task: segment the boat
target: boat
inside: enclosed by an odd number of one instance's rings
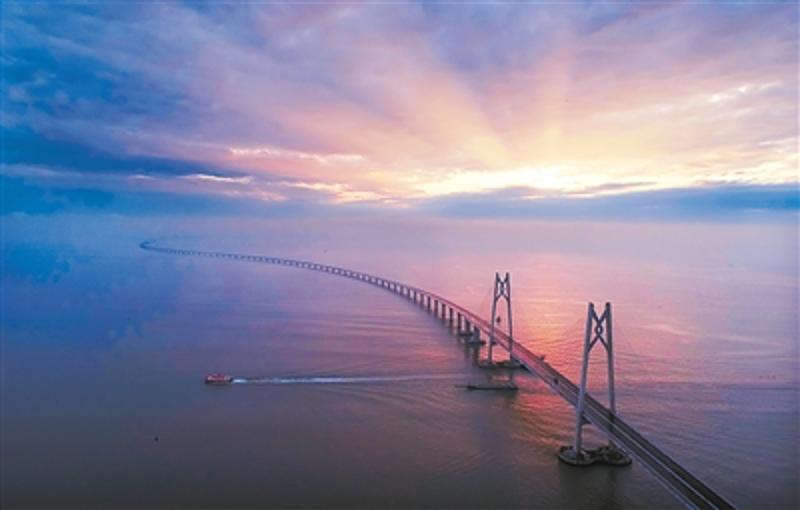
[[[212,373],[205,377],[205,384],[224,385],[231,384],[233,381],[233,377],[231,376],[220,373]]]

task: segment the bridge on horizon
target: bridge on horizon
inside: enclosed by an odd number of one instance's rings
[[[591,304],[587,321],[582,380],[580,386],[569,379],[523,345],[513,339],[512,335],[495,327],[494,315],[499,293],[504,290],[502,279],[496,279],[492,321],[487,320],[448,299],[426,290],[389,279],[340,267],[307,261],[267,256],[161,247],[155,245],[155,241],[140,242],[141,249],[168,254],[204,257],[273,264],[323,272],[357,280],[391,292],[419,306],[456,330],[459,336],[467,338],[472,345],[482,345],[481,335],[487,335],[490,350],[493,345],[498,345],[508,351],[510,358],[536,376],[576,409],[576,439],[573,452],[580,460],[581,454],[580,430],[584,423],[591,423],[609,439],[610,446],[618,448],[640,462],[677,498],[689,508],[706,509],[732,509],[734,506],[639,433],[616,413],[613,390],[613,357],[611,349],[611,307],[607,303],[603,314],[597,316]],[[586,372],[589,351],[598,341],[608,350],[611,410],[586,392]],[[508,293],[505,297],[510,304],[510,281],[506,275]]]

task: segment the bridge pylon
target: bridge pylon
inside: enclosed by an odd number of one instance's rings
[[[498,315],[497,305],[501,298],[505,300],[507,309],[508,331],[508,336],[513,339],[513,329],[511,299],[511,286],[510,273],[506,272],[502,280],[499,273],[495,273],[491,319],[491,322],[487,352],[487,359],[489,363],[493,363],[493,348],[496,343],[495,336],[495,329],[500,319]],[[509,353],[511,353],[513,346],[513,340],[509,347]]]
[[[489,337],[487,351],[487,360],[478,364],[484,368],[521,368],[521,365],[517,362],[513,356],[513,349],[514,345],[513,334],[513,326],[511,296],[511,282],[510,273],[506,272],[502,278],[499,273],[495,273],[493,295],[490,324],[488,333]],[[497,341],[495,333],[501,322],[501,315],[498,309],[498,304],[501,300],[505,300],[506,310],[508,346],[509,359],[495,363],[493,350],[495,345],[503,345]]]
[[[564,462],[575,465],[588,465],[598,462],[602,462],[613,465],[627,465],[631,463],[630,457],[622,451],[610,440],[607,446],[591,450],[582,449],[582,427],[587,421],[584,414],[587,391],[588,366],[591,350],[598,343],[604,347],[607,357],[607,381],[610,412],[616,417],[616,407],[614,375],[613,326],[611,304],[607,302],[602,313],[598,316],[594,304],[589,302],[586,324],[584,342],[580,384],[578,398],[576,404],[576,420],[574,441],[572,445],[562,447],[559,452],[559,458]]]

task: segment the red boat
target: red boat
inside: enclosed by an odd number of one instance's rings
[[[220,373],[212,373],[205,377],[205,384],[224,385],[231,384],[233,380],[233,377]]]

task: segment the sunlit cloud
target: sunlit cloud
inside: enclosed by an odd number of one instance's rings
[[[294,182],[280,182],[279,185],[291,188],[311,190],[328,194],[333,197],[333,203],[363,202],[390,201],[388,197],[372,191],[364,190],[357,190],[348,185],[340,183],[306,182],[296,181]]]
[[[252,176],[242,176],[238,177],[222,176],[207,174],[190,174],[188,175],[181,176],[182,179],[198,181],[204,181],[216,183],[237,184],[246,184],[252,181]]]
[[[359,163],[365,160],[364,156],[357,154],[321,154],[281,149],[270,147],[257,147],[253,148],[230,148],[230,153],[236,156],[255,158],[294,159],[301,160],[311,160],[323,165],[328,165],[338,163]]]
[[[246,189],[244,190],[225,190],[220,193],[224,196],[231,198],[243,198],[252,199],[265,202],[283,202],[288,199],[286,196],[279,193],[261,189]]]
[[[558,167],[526,167],[506,170],[464,171],[458,171],[446,174],[438,181],[425,181],[416,186],[426,195],[433,196],[462,193],[492,191],[505,188],[529,188],[539,190],[570,191],[593,184],[597,184],[603,181],[602,176],[598,176],[590,179],[579,179]]]

